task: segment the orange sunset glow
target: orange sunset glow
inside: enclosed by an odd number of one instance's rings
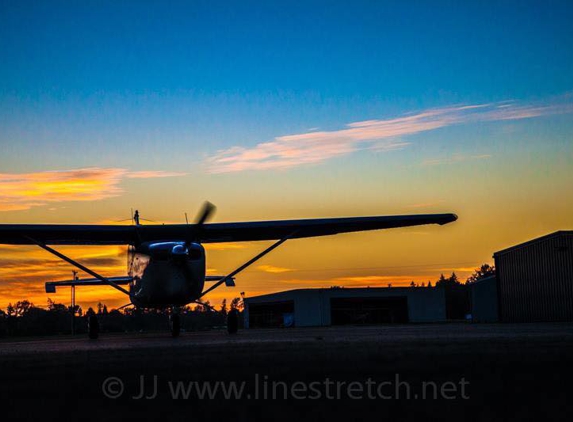
[[[555,167],[540,174],[540,163],[531,162],[532,168],[500,166],[503,159],[493,155],[477,160],[463,160],[456,156],[445,162],[422,163],[405,168],[392,163],[389,168],[371,166],[363,176],[351,170],[337,170],[337,188],[322,186],[330,177],[326,168],[304,168],[297,174],[277,172],[260,179],[256,173],[228,176],[189,176],[182,172],[141,171],[136,172],[115,168],[97,168],[0,175],[3,222],[47,223],[128,224],[131,204],[139,206],[143,215],[155,223],[182,222],[187,211],[192,215],[200,206],[201,193],[195,182],[198,178],[205,183],[218,205],[215,221],[229,221],[444,212],[457,212],[460,220],[447,226],[423,226],[289,241],[240,275],[234,288],[221,287],[205,298],[216,306],[225,298],[229,300],[243,292],[248,296],[289,289],[338,286],[405,286],[411,283],[435,283],[441,274],[455,273],[464,281],[481,263],[491,263],[493,252],[526,239],[571,226],[572,197],[563,197],[549,210],[541,202],[561,195],[568,181],[569,165],[557,151],[547,152],[555,157]],[[45,306],[48,299],[69,303],[69,288],[60,288],[56,294],[45,294],[43,282],[70,278],[73,267],[36,247],[3,245],[0,250],[0,308],[26,298],[38,306]],[[57,249],[106,276],[121,276],[127,273],[127,248],[120,246],[65,246]],[[208,275],[224,275],[268,246],[269,242],[206,244]],[[119,292],[104,286],[79,288],[76,300],[84,309],[102,302],[111,307],[123,306],[127,301]],[[257,186],[260,197],[250,197],[242,186]],[[386,158],[375,153],[363,159],[374,162]],[[515,184],[529,177],[527,192]],[[184,197],[174,194],[174,188],[190,193]],[[237,191],[249,199],[237,200]],[[392,175],[393,171],[402,174],[401,179]],[[312,172],[315,176],[302,183]],[[373,176],[380,171],[387,176]]]

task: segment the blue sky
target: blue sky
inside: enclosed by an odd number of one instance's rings
[[[2,128],[0,143],[39,148],[49,155],[54,143],[65,148],[83,144],[89,153],[108,151],[110,163],[135,165],[128,152],[143,147],[157,156],[166,147],[193,148],[201,156],[236,144],[252,145],[282,135],[305,132],[308,128],[338,129],[350,122],[397,116],[402,113],[455,104],[475,104],[507,100],[543,100],[569,92],[573,86],[573,5],[569,2],[266,2],[174,2],[167,6],[161,2],[48,2],[4,1],[0,10],[0,124]],[[12,145],[0,163],[14,172],[22,166],[12,160],[23,151]],[[54,162],[70,168],[72,159],[50,154]],[[89,158],[72,157],[78,165],[90,164]],[[162,167],[148,156],[142,165]],[[125,146],[118,158],[112,156],[119,143]],[[49,163],[37,161],[32,167],[50,168]]]
[[[570,88],[573,52],[573,38],[570,26],[573,10],[571,2],[359,2],[171,2],[168,6],[160,2],[118,2],[84,1],[48,2],[4,1],[2,9],[2,88],[8,92],[26,92],[33,98],[42,93],[60,94],[93,95],[104,91],[120,95],[156,92],[178,94],[185,92],[199,96],[235,93],[264,95],[282,90],[297,95],[312,93],[328,98],[388,98],[431,102],[451,94],[452,99],[485,101],[560,94]]]

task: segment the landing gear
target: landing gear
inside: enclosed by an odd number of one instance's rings
[[[239,314],[237,310],[235,309],[231,309],[233,310],[230,310],[227,316],[227,329],[229,334],[236,334],[238,330],[238,324]]]
[[[178,337],[180,333],[180,318],[179,314],[175,313],[174,313],[170,315],[169,319],[169,323],[172,337]]]
[[[97,339],[99,335],[99,329],[100,331],[99,322],[97,316],[93,315],[88,317],[88,334],[90,339]]]

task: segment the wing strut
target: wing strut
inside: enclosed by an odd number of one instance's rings
[[[74,266],[98,279],[107,284],[115,288],[125,294],[129,296],[129,292],[114,282],[102,276],[79,263],[66,256],[50,247],[29,237],[26,237],[40,247]]]
[[[250,260],[245,263],[229,274],[222,278],[199,296],[199,299],[222,284],[227,282],[228,279],[233,279],[235,275],[242,271],[282,244],[296,234],[296,231],[284,237],[260,253]]]

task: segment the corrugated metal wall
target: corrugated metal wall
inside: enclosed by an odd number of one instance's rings
[[[496,266],[498,283],[500,319],[504,322],[565,321],[573,321],[573,232],[559,232],[531,242],[494,254]]]

